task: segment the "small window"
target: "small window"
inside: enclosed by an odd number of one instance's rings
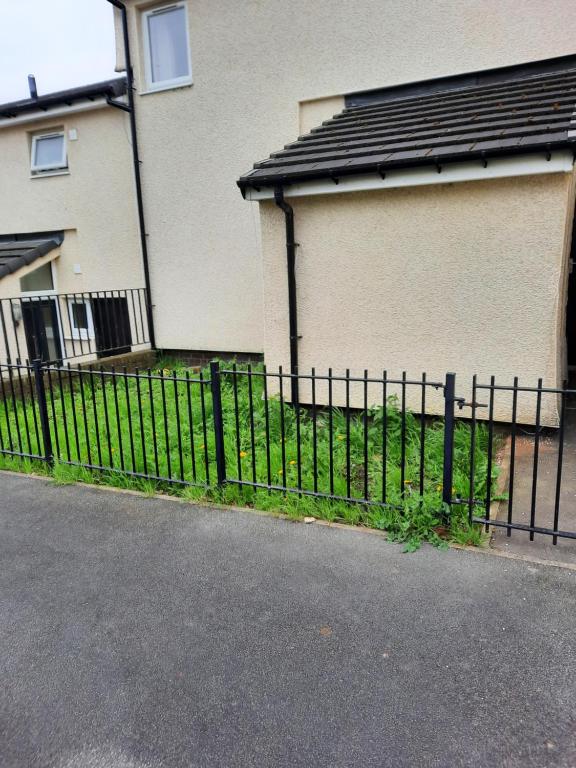
[[[71,330],[73,339],[78,339],[85,340],[94,338],[94,330],[91,306],[89,301],[77,299],[70,299],[68,303]]]
[[[182,2],[158,8],[143,13],[143,34],[145,46],[146,73],[147,85],[149,90],[173,87],[191,83],[192,76],[188,35],[188,25],[186,4]]]
[[[32,144],[31,167],[32,173],[39,174],[49,171],[62,170],[67,169],[67,162],[65,140],[63,132],[55,132],[55,133],[36,135],[32,137]]]
[[[22,293],[32,293],[49,292],[54,290],[54,283],[52,271],[52,265],[50,262],[20,278],[20,289]]]

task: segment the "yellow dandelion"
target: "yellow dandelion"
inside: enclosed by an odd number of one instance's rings
[[[344,440],[344,436],[342,435],[337,435],[337,439],[340,441]]]
[[[278,472],[278,475],[281,475],[279,476],[283,475],[283,471],[281,468]]]
[[[247,455],[248,454],[244,451],[242,449],[239,453],[240,458],[245,458]]]
[[[289,463],[291,465],[295,465],[296,463],[296,461],[294,460],[290,460]]]
[[[166,368],[163,369],[163,374],[166,376],[170,375],[170,370]]]
[[[412,484],[412,480],[406,480],[403,482],[407,485],[411,485]]]
[[[438,485],[437,485],[436,489],[437,491],[441,491],[442,489],[442,485],[440,484]]]

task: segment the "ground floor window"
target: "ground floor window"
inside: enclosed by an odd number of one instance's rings
[[[68,308],[72,338],[79,340],[88,340],[94,338],[94,328],[92,311],[90,301],[73,298],[68,300]]]

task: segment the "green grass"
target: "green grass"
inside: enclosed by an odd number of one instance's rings
[[[442,505],[443,421],[428,420],[425,427],[424,490],[419,489],[421,419],[407,411],[405,423],[405,482],[401,484],[401,414],[395,396],[389,397],[385,406],[370,408],[367,429],[368,457],[364,457],[365,422],[361,414],[351,413],[349,431],[350,459],[350,496],[362,500],[367,476],[371,500],[381,500],[385,474],[387,506],[376,506],[226,484],[223,488],[215,488],[216,474],[211,388],[197,381],[199,375],[166,361],[154,373],[164,376],[153,380],[117,379],[95,372],[73,379],[71,388],[64,373],[61,386],[57,374],[51,373],[48,402],[55,462],[52,470],[41,462],[0,456],[0,468],[49,471],[57,483],[84,481],[135,489],[151,494],[162,491],[194,500],[208,500],[284,513],[296,519],[305,516],[366,526],[386,531],[389,538],[405,542],[406,549],[416,549],[423,540],[442,546],[446,540],[475,544],[483,543],[481,528],[469,525],[465,507],[454,506],[448,522]],[[236,396],[231,376],[222,376],[222,401],[227,477],[268,482],[298,488],[298,429],[300,433],[301,489],[314,490],[314,428],[316,432],[318,491],[330,492],[330,422],[333,436],[333,495],[347,497],[348,436],[346,413],[340,408],[318,410],[315,427],[310,409],[295,410],[270,393],[267,403],[262,396],[263,377],[252,377],[251,397],[246,376],[238,376]],[[5,448],[21,449],[16,436],[20,431],[23,452],[41,453],[37,415],[29,396],[0,404],[0,436]],[[458,422],[455,431],[453,497],[467,498],[469,490],[470,429],[466,423]],[[475,497],[482,499],[486,492],[488,430],[479,424],[476,433]],[[131,476],[130,472],[172,479],[174,483]],[[92,464],[110,469],[95,471],[66,463]],[[382,438],[386,418],[386,464],[384,468]],[[239,441],[235,417],[235,395],[238,401]],[[266,447],[266,428],[270,437],[269,465]],[[249,413],[253,412],[253,440]],[[31,439],[26,438],[26,420]]]

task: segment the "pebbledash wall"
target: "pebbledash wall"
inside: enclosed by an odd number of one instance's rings
[[[263,318],[263,297],[271,286],[268,277],[263,292],[258,205],[244,202],[234,182],[251,164],[341,108],[341,94],[572,54],[576,37],[576,20],[572,0],[484,0],[451,0],[423,3],[418,0],[365,0],[361,3],[310,0],[195,0],[187,3],[193,78],[192,86],[145,94],[140,11],[170,3],[127,1],[137,90],[137,108],[157,342],[166,349],[263,352],[265,324],[278,324],[281,316]],[[418,216],[437,229],[433,215],[435,190],[395,192],[386,198],[403,219],[386,221],[400,237],[417,243],[422,261],[432,246],[424,233],[403,232],[410,198],[431,198]],[[468,277],[467,254],[458,250],[461,243],[474,250],[475,228],[461,216],[458,236],[443,232],[442,241],[459,245],[449,250],[453,275],[445,278],[454,295]],[[367,258],[358,235],[324,269],[328,282],[350,276],[350,261]],[[439,191],[437,205],[446,226],[452,226],[457,209],[471,207],[471,216],[479,217],[458,189]],[[369,196],[352,200],[347,221],[359,236],[359,220],[385,216]],[[500,215],[500,201],[491,201],[497,221],[482,224],[484,233],[516,224]],[[417,359],[397,326],[381,333],[397,333],[405,367]],[[305,274],[311,267],[306,256],[299,254],[299,290],[307,291]],[[315,335],[314,363],[329,362]],[[122,36],[117,13],[118,66],[123,69]],[[417,363],[420,371],[430,361],[438,371],[438,362],[429,354]],[[375,320],[368,293],[360,306]],[[515,202],[513,212],[525,218],[525,203]],[[325,225],[313,237],[335,237]],[[350,204],[342,199],[329,204],[342,210]],[[550,212],[543,207],[534,214],[539,220]],[[459,349],[467,347],[467,337],[460,333]],[[309,227],[302,219],[297,208],[298,227]],[[497,351],[486,346],[485,361]],[[375,361],[379,368],[384,362],[383,352]],[[550,182],[560,197],[559,182]],[[372,298],[380,290],[370,286]],[[299,300],[306,309],[305,294]]]
[[[64,231],[64,240],[61,246],[30,265],[0,280],[0,299],[20,297],[20,277],[53,260],[56,293],[68,293],[144,287],[135,199],[128,117],[124,112],[103,104],[101,108],[86,112],[69,113],[40,120],[32,119],[13,125],[0,124],[0,200],[0,234],[22,234],[40,232]],[[31,177],[30,164],[31,136],[54,129],[64,130],[66,137],[70,129],[76,129],[77,140],[67,140],[69,173]],[[24,330],[20,324],[19,337],[21,349],[25,349]],[[69,337],[69,327],[62,318],[62,332]],[[74,271],[77,264],[81,273]]]
[[[560,386],[565,375],[564,324],[570,236],[574,206],[574,173],[563,173],[377,191],[288,198],[294,210],[297,250],[299,369],[304,374],[314,365],[319,374],[331,366],[342,375],[342,361],[358,377],[368,368],[372,375],[380,375],[384,365],[397,378],[404,369],[409,378],[419,378],[424,371],[430,380],[443,381],[446,371],[456,371],[458,394],[469,398],[473,373],[484,384],[494,375],[498,384],[510,384],[516,375],[525,386],[535,386],[540,376],[548,386]],[[289,371],[288,313],[284,216],[271,200],[260,203],[263,240],[265,359],[272,370],[281,364]],[[518,402],[518,421],[529,423],[534,420],[534,396],[521,396]],[[543,401],[543,420],[550,425],[557,422],[557,402],[550,396]],[[495,418],[510,420],[510,399],[501,395],[496,402]],[[409,387],[409,405],[418,412],[420,391]],[[361,388],[356,386],[350,396],[360,406]],[[444,405],[437,397],[432,408],[439,412]],[[335,399],[343,405],[342,386]]]

